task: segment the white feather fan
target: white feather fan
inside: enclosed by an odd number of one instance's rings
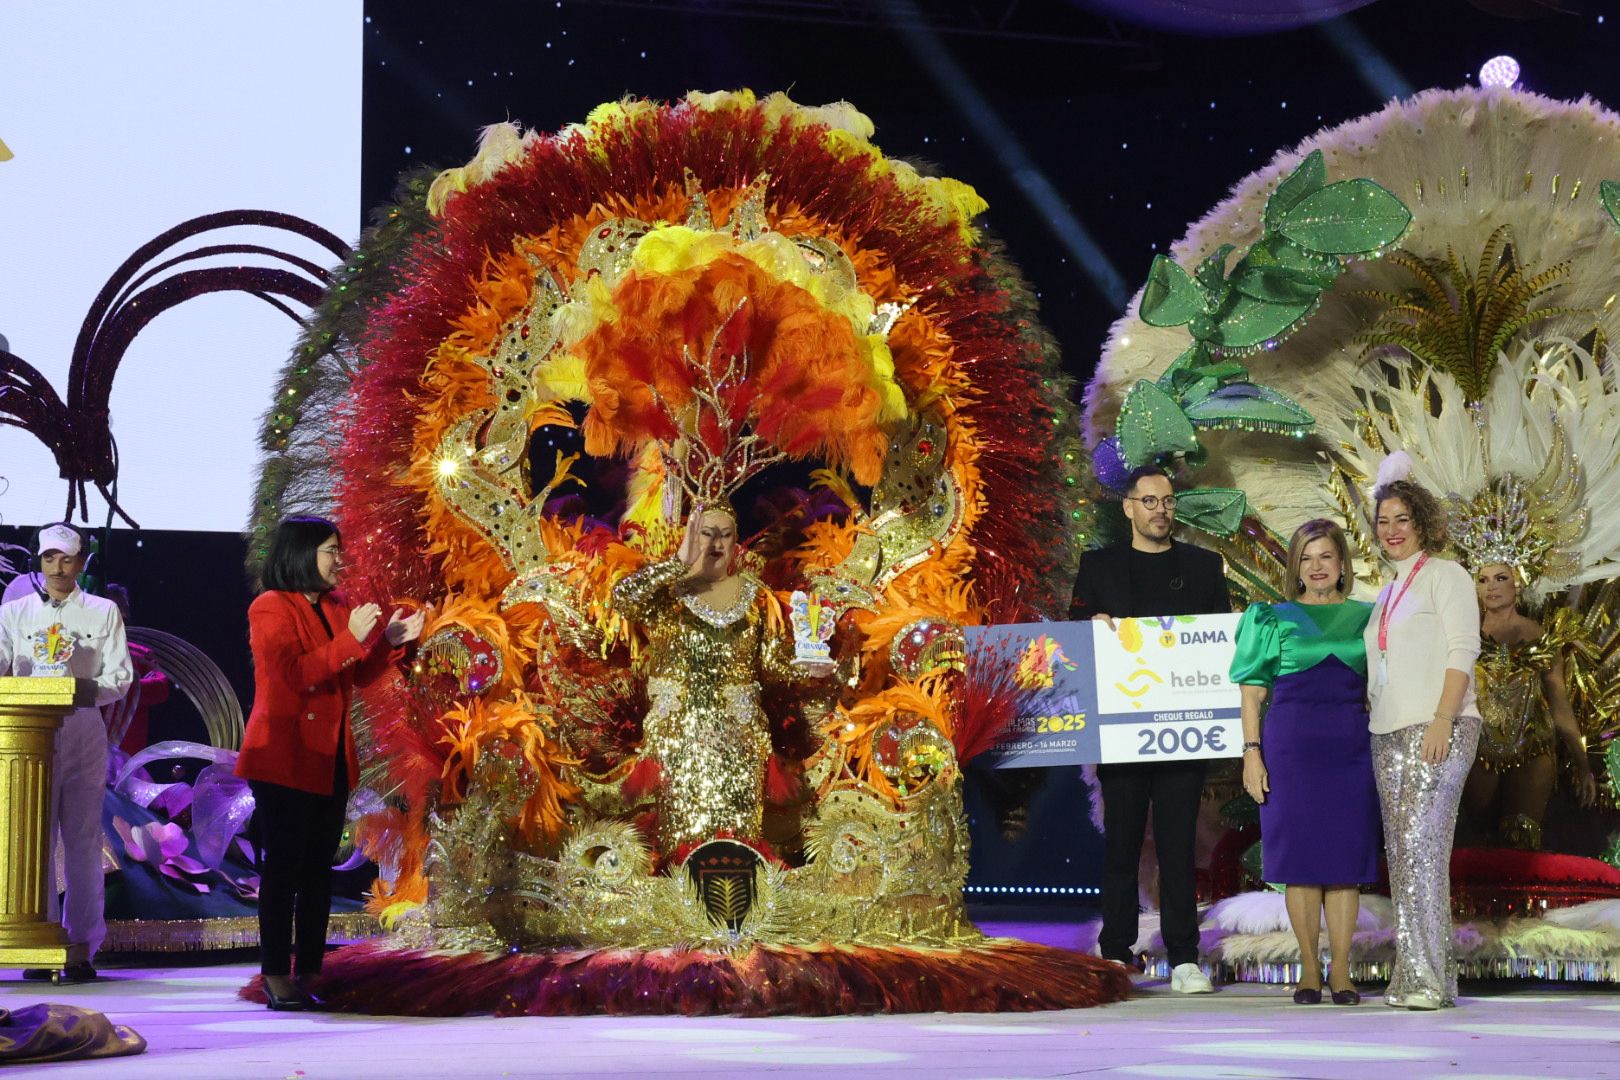
[[[1265,199],[1311,150],[1323,150],[1330,180],[1367,176],[1405,200],[1415,219],[1400,247],[1423,258],[1443,258],[1449,245],[1466,261],[1478,256],[1493,229],[1511,224],[1520,261],[1538,269],[1569,260],[1571,275],[1549,298],[1554,305],[1593,310],[1609,341],[1620,341],[1620,305],[1605,304],[1614,292],[1614,267],[1620,264],[1620,236],[1596,197],[1599,180],[1620,177],[1620,117],[1590,99],[1565,103],[1522,91],[1467,88],[1423,93],[1309,138],[1239,183],[1230,195],[1172,247],[1172,255],[1182,266],[1192,266],[1225,242],[1245,247],[1259,238]],[[1347,424],[1354,381],[1363,368],[1355,338],[1377,317],[1378,305],[1358,293],[1406,288],[1403,273],[1383,261],[1351,264],[1304,328],[1274,349],[1245,359],[1253,379],[1290,396],[1317,416],[1323,437],[1300,441],[1242,432],[1201,433],[1212,463],[1195,478],[1200,485],[1242,487],[1266,526],[1285,536],[1307,518],[1338,515],[1318,456]],[[1184,328],[1151,328],[1135,316],[1140,297],[1114,326],[1095,375],[1086,390],[1085,419],[1088,444],[1111,432],[1125,391],[1140,378],[1156,378],[1190,342]],[[1470,476],[1473,438],[1436,440],[1436,459],[1423,466],[1437,475]],[[1502,428],[1526,427],[1525,453],[1542,420],[1503,401]],[[1595,523],[1590,544],[1613,552],[1620,520]],[[1573,319],[1557,319],[1536,328],[1538,333],[1580,336],[1592,328]],[[1459,413],[1447,421],[1458,435],[1467,417]],[[1611,426],[1609,464],[1615,455]]]

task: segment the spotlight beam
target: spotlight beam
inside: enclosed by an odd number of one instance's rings
[[[1318,30],[1341,55],[1349,61],[1365,86],[1371,89],[1381,103],[1394,99],[1413,96],[1414,88],[1375,45],[1360,31],[1348,17],[1341,16],[1318,25]]]
[[[1125,280],[1096,241],[970,77],[926,23],[912,0],[886,0],[884,7],[907,48],[929,73],[938,87],[967,120],[977,136],[1000,159],[1016,187],[1058,237],[1082,271],[1112,308],[1123,311],[1131,295]]]

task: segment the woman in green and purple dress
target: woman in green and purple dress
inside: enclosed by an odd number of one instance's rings
[[[1321,518],[1301,526],[1290,543],[1287,580],[1295,587],[1293,601],[1249,606],[1239,626],[1230,678],[1242,686],[1244,787],[1260,806],[1264,880],[1285,885],[1288,914],[1301,950],[1301,977],[1293,1000],[1309,1005],[1321,1001],[1320,928],[1325,909],[1331,958],[1330,983],[1334,1004],[1355,1004],[1360,1000],[1350,977],[1349,951],[1359,909],[1359,884],[1377,880],[1381,825],[1368,728],[1366,652],[1362,637],[1373,606],[1345,598],[1353,576],[1346,537],[1335,523]],[[1261,710],[1269,693],[1271,700],[1262,735]]]

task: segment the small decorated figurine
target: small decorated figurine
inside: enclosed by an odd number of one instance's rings
[[[832,663],[829,641],[835,631],[836,622],[832,611],[814,591],[808,594],[801,590],[795,590],[791,595],[791,608],[790,615],[794,641],[794,663],[803,666],[821,667]]]

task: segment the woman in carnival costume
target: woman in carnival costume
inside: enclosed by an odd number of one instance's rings
[[[1556,744],[1562,743],[1575,776],[1574,796],[1582,808],[1594,805],[1597,785],[1566,687],[1565,656],[1580,629],[1562,608],[1546,624],[1527,613],[1522,603],[1531,586],[1552,571],[1567,570],[1573,554],[1569,542],[1585,529],[1585,508],[1569,514],[1543,483],[1529,483],[1509,473],[1470,501],[1454,500],[1452,526],[1460,559],[1473,570],[1482,611],[1482,649],[1476,672],[1483,723],[1477,758],[1464,790],[1464,812],[1473,832],[1510,848],[1540,849],[1542,820],[1557,781]],[[1563,463],[1555,461],[1550,471],[1556,478]]]
[[[769,724],[759,702],[762,682],[789,684],[831,674],[836,668],[830,660],[793,662],[775,598],[755,575],[738,571],[738,521],[724,494],[746,477],[727,476],[722,463],[711,459],[697,481],[702,486],[676,555],[624,577],[612,590],[616,609],[647,629],[647,682],[651,708],[644,721],[642,756],[657,767],[658,846],[665,859],[677,861],[693,847],[717,836],[758,844],[762,834],[765,782],[772,749]],[[694,438],[685,459],[702,456],[702,442]],[[671,458],[672,470],[686,480],[689,471]]]
[[[1335,1004],[1354,1005],[1360,1000],[1350,977],[1350,947],[1359,907],[1358,884],[1378,879],[1379,815],[1367,723],[1367,651],[1362,637],[1372,605],[1347,598],[1354,576],[1349,547],[1342,530],[1332,521],[1317,518],[1302,525],[1293,535],[1287,560],[1296,598],[1282,603],[1250,605],[1238,628],[1231,678],[1243,687],[1244,788],[1260,806],[1265,881],[1285,883],[1289,919],[1301,948],[1302,974],[1293,999],[1298,1005],[1321,1002],[1320,930],[1325,910],[1331,954],[1331,996]],[[1272,698],[1262,742],[1261,710],[1268,695]]]

